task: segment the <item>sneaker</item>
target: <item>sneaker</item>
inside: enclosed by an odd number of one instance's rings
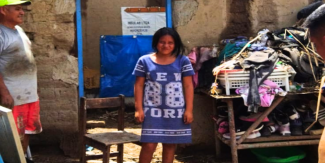
[[[263,129],[261,131],[261,136],[266,137],[271,136],[273,132],[274,134],[278,129],[279,128],[278,125],[273,125],[271,126],[267,126],[263,127]]]
[[[290,128],[290,124],[288,121],[288,123],[280,125],[279,129],[278,129],[281,135],[284,136],[290,136],[291,135]]]
[[[248,135],[247,139],[254,139],[260,137],[261,137],[261,133],[258,131],[254,131],[256,132],[252,132],[252,133]],[[230,139],[230,133],[227,133],[223,134],[223,137],[226,139]],[[241,136],[237,135],[236,134],[236,138],[237,140],[241,138]]]
[[[249,135],[247,138],[248,139],[254,139],[260,137],[261,137],[261,133],[258,131],[254,132],[253,132],[250,134]]]
[[[220,123],[218,127],[218,131],[217,129],[218,133],[223,134],[229,132],[229,123],[227,121],[224,121],[220,122]]]
[[[223,138],[228,139],[230,139],[230,133],[225,133],[224,135],[223,133]],[[236,136],[237,141],[239,139],[240,139],[241,136],[237,135]]]
[[[217,109],[218,117],[220,118],[224,118],[228,117],[228,109],[227,105],[220,105],[222,106],[218,106]]]
[[[237,135],[243,135],[246,131],[253,123],[249,122],[242,121],[244,122],[240,124],[243,124],[241,125],[236,125],[236,130],[235,128],[236,134]],[[264,126],[262,123],[258,125],[255,130],[251,131],[253,132],[256,132],[261,130]]]
[[[290,120],[290,129],[291,135],[295,136],[299,136],[302,135],[303,131],[302,130],[302,123],[300,118],[294,120]]]
[[[294,120],[300,118],[300,116],[298,112],[297,112],[295,108],[296,108],[293,104],[289,104],[285,106],[285,109],[283,109],[283,112],[287,114],[289,116],[290,120]]]
[[[255,122],[262,114],[260,111],[259,113],[255,113],[248,116],[240,116],[239,119],[240,119],[247,122]],[[268,117],[265,117],[262,122],[269,122],[269,121]]]

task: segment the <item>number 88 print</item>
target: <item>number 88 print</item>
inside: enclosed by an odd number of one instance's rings
[[[167,84],[166,83],[165,89],[166,93],[166,97],[165,99],[166,105],[170,107],[175,108],[183,107],[184,105],[184,101],[182,87],[182,83],[180,82],[171,82]],[[152,106],[156,107],[162,104],[162,95],[161,97],[162,91],[162,86],[161,84],[157,82],[147,81],[146,86],[144,92],[144,105],[147,106]]]

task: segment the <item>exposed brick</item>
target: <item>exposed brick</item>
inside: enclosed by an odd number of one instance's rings
[[[48,100],[56,98],[55,97],[54,88],[39,88],[39,95],[40,99],[44,100]]]
[[[78,96],[77,89],[75,88],[72,87],[68,88],[54,88],[55,94],[56,99],[76,99],[78,97],[77,94]]]

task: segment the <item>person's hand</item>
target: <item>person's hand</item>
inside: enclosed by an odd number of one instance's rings
[[[8,90],[4,90],[0,91],[0,105],[5,107],[11,109],[14,107],[14,101]]]
[[[189,124],[193,122],[193,113],[188,111],[185,111],[184,114],[184,122],[185,124]]]
[[[135,119],[137,123],[142,123],[144,120],[144,114],[143,110],[139,110],[141,111],[135,111]]]

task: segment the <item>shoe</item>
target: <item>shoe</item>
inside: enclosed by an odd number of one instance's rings
[[[261,137],[261,133],[258,131],[254,131],[256,132],[252,132],[252,133],[248,135],[247,139],[254,139],[260,137]],[[226,139],[230,139],[230,133],[227,133],[223,134],[223,137]],[[236,134],[236,138],[237,140],[241,138],[241,136],[237,135]]]
[[[247,138],[248,139],[254,139],[260,137],[261,137],[261,133],[258,131],[254,132],[253,132],[250,134],[249,135]]]
[[[291,135],[295,136],[299,136],[302,135],[303,131],[302,130],[302,123],[300,118],[294,120],[290,120],[290,129]]]
[[[281,135],[284,136],[290,136],[291,135],[290,128],[290,124],[288,121],[288,123],[280,125],[279,129],[278,129]]]
[[[217,129],[218,133],[223,134],[229,132],[229,123],[227,121],[224,121],[220,122],[220,123],[218,127],[218,131]]]
[[[35,162],[29,159],[30,158],[25,157],[26,161],[26,163],[33,163]]]
[[[220,123],[221,122],[227,119],[228,118],[223,117],[221,118],[217,116],[219,115],[214,115],[216,116],[212,116],[212,119],[215,121],[216,125],[219,125]]]
[[[257,113],[253,114],[252,114],[248,116],[240,116],[239,119],[240,119],[247,122],[255,122],[262,114],[262,112]],[[269,121],[268,117],[265,117],[262,122],[269,122]]]
[[[228,139],[230,139],[230,133],[225,133],[224,135],[223,133],[223,138]],[[236,135],[236,138],[237,140],[240,139],[241,136]]]
[[[302,122],[305,123],[311,123],[315,121],[315,116],[312,110],[310,109],[308,109],[302,116]],[[319,114],[319,117],[324,116],[325,118],[325,110],[323,110],[322,112],[318,112],[322,114]]]
[[[278,125],[274,125],[270,126],[266,126],[262,128],[264,129],[261,130],[261,136],[266,137],[268,137],[272,135],[272,133],[275,133],[278,129],[279,128]]]
[[[296,111],[296,107],[292,104],[287,104],[289,105],[285,105],[285,109],[283,109],[283,112],[287,114],[289,116],[290,120],[294,120],[299,118],[300,116],[298,112]]]
[[[224,118],[228,117],[228,109],[227,105],[220,105],[222,106],[218,106],[217,109],[218,117],[220,118]]]
[[[249,127],[253,124],[252,122],[248,122],[242,121],[242,123],[239,123],[242,125],[236,125],[236,130],[235,128],[236,134],[237,135],[243,135]],[[258,125],[255,130],[254,130],[251,132],[256,132],[261,130],[264,126],[262,123]]]

